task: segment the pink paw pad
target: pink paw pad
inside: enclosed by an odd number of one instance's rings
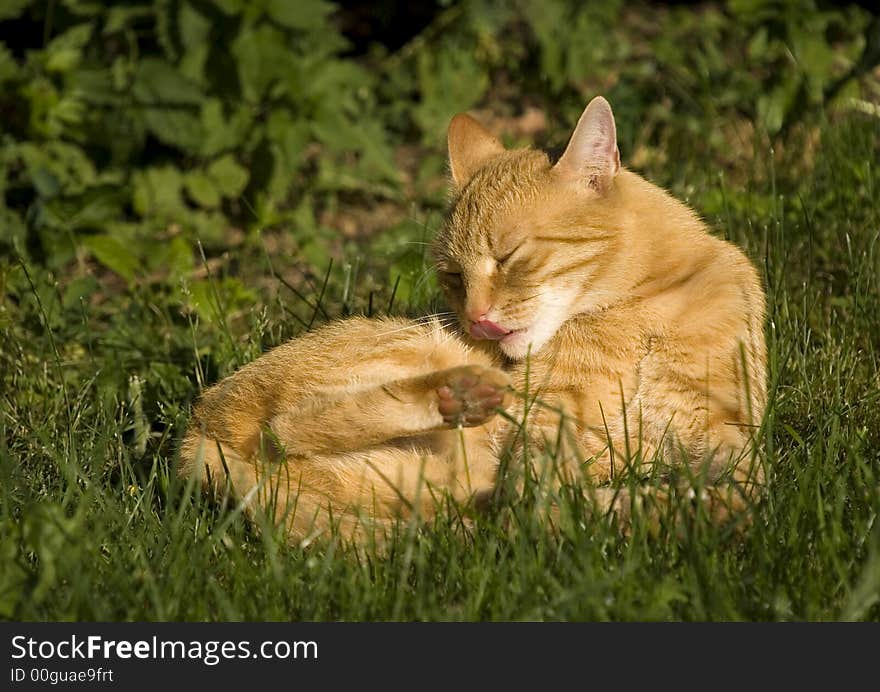
[[[503,406],[508,385],[505,377],[498,377],[503,373],[496,373],[486,369],[466,366],[453,371],[446,383],[437,389],[438,401],[438,409],[445,423],[453,427],[459,426],[471,427],[480,425],[494,415],[499,407]]]

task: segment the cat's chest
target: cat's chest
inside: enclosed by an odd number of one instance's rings
[[[563,391],[595,399],[619,398],[629,399],[638,388],[641,365],[657,346],[658,338],[626,316],[606,315],[604,319],[597,318],[577,320],[565,325],[547,346],[527,361],[517,363],[512,372],[517,387],[522,391],[553,393]]]

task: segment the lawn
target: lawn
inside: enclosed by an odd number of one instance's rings
[[[419,13],[364,3],[339,12],[322,2],[252,4],[230,0],[106,4],[18,0],[0,11],[7,41],[0,50],[0,619],[24,620],[876,620],[880,615],[880,206],[880,23],[860,7],[787,9],[761,0],[674,6],[625,3],[453,3]],[[425,245],[441,222],[446,198],[445,127],[453,113],[470,109],[511,145],[562,146],[585,103],[601,92],[615,108],[623,163],[690,203],[719,235],[740,245],[760,269],[767,293],[770,402],[759,436],[769,484],[747,531],[733,531],[697,519],[653,533],[637,522],[629,535],[587,512],[551,531],[536,518],[528,497],[509,501],[463,533],[454,515],[428,526],[402,525],[388,553],[356,552],[334,542],[288,547],[272,528],[249,525],[237,506],[215,501],[173,474],[176,449],[199,391],[272,346],[330,319],[352,313],[421,315],[441,308]]]

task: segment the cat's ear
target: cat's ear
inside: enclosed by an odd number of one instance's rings
[[[504,147],[502,143],[475,119],[467,114],[462,113],[455,116],[450,123],[448,131],[448,147],[450,167],[453,185],[457,189],[462,189],[478,169],[482,167],[486,162],[504,151]]]
[[[600,96],[596,96],[587,106],[580,118],[565,151],[555,166],[555,170],[567,179],[583,180],[590,187],[601,193],[607,192],[620,167],[620,161],[614,117],[608,101]]]

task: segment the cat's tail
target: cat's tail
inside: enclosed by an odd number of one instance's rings
[[[297,465],[264,458],[244,457],[229,445],[191,429],[181,444],[177,473],[183,478],[194,478],[218,500],[229,502],[263,530],[278,530],[287,544],[305,547],[317,541],[336,540],[350,545],[382,550],[394,532],[400,530],[401,519],[341,506],[333,501],[329,492],[297,472]]]

